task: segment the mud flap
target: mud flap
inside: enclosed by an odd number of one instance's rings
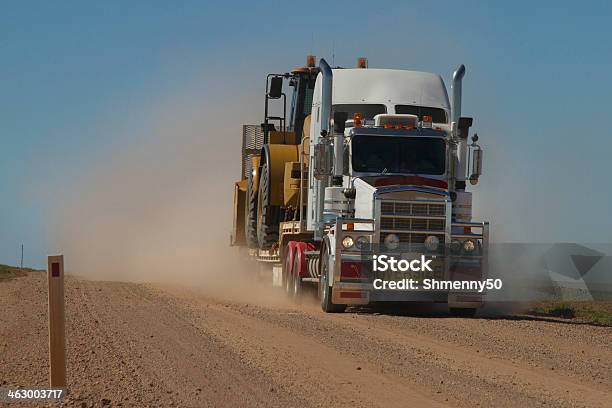
[[[274,264],[272,268],[272,286],[275,287],[281,287],[283,286],[282,277],[282,273],[283,273],[282,269],[282,264]]]

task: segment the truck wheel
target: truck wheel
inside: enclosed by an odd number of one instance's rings
[[[461,317],[470,318],[474,317],[478,309],[474,308],[450,308],[449,310],[451,315],[457,317]]]
[[[332,289],[328,283],[329,255],[326,243],[324,242],[321,252],[319,269],[320,273],[319,282],[319,294],[322,310],[327,313],[340,313],[345,311],[347,305],[333,304],[331,300],[332,298]]]
[[[262,166],[259,187],[259,191],[257,201],[257,236],[260,249],[268,249],[278,241],[278,236],[281,211],[280,206],[271,206],[271,194],[270,177],[268,163],[264,162]]]
[[[258,196],[257,192],[253,187],[254,181],[252,171],[248,171],[245,213],[245,234],[247,246],[250,248],[256,248],[258,243],[257,236],[257,201]]]
[[[299,260],[298,256],[297,251],[294,257],[294,260],[291,278],[291,296],[295,302],[299,302],[300,300],[302,289],[302,283],[301,278],[299,275]]]
[[[292,263],[290,263],[290,256],[289,249],[288,249],[284,264],[285,266],[283,273],[283,287],[287,296],[291,297],[292,283]]]

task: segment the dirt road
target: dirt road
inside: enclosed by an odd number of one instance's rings
[[[382,315],[368,310],[327,316],[314,305],[270,305],[219,300],[198,291],[132,283],[96,282],[69,278],[66,287],[70,395],[63,403],[67,406],[170,406],[193,407],[304,406],[422,407],[437,406],[610,406],[612,399],[612,328],[532,318],[492,318],[468,319],[433,316]],[[0,283],[0,387],[46,387],[47,363],[46,289],[43,273],[32,273],[27,276]]]

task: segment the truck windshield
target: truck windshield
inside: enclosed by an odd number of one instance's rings
[[[395,105],[395,112],[398,114],[411,114],[419,116],[419,120],[423,120],[423,116],[431,116],[434,123],[447,123],[446,111],[444,109],[438,108],[427,107],[410,105]]]
[[[363,119],[373,119],[375,115],[380,114],[386,113],[386,106],[381,104],[337,104],[332,106],[332,118],[334,112],[345,112],[348,114],[348,118],[352,119],[355,113],[360,113]]]
[[[445,142],[441,139],[420,137],[416,138],[392,136],[379,136],[357,135],[352,138],[352,166],[354,171],[361,172],[442,175],[445,170]]]

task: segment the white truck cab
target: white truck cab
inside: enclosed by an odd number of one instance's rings
[[[486,254],[488,243],[488,223],[474,223],[471,219],[471,193],[465,191],[468,146],[467,141],[471,118],[460,118],[461,79],[465,70],[462,65],[454,75],[454,103],[451,107],[445,85],[440,75],[416,71],[381,69],[331,69],[323,62],[314,87],[310,133],[310,154],[307,226],[322,243],[320,272],[322,276],[320,288],[323,308],[332,311],[340,305],[396,300],[447,302],[452,309],[474,311],[483,301],[482,293],[461,290],[415,291],[372,290],[371,256],[381,251],[432,257],[436,271],[418,276],[420,282],[426,277],[442,280],[482,279],[486,268]],[[473,142],[474,157],[482,158],[480,147]],[[360,276],[356,271],[371,271]],[[479,173],[472,176],[472,180],[477,180]]]

